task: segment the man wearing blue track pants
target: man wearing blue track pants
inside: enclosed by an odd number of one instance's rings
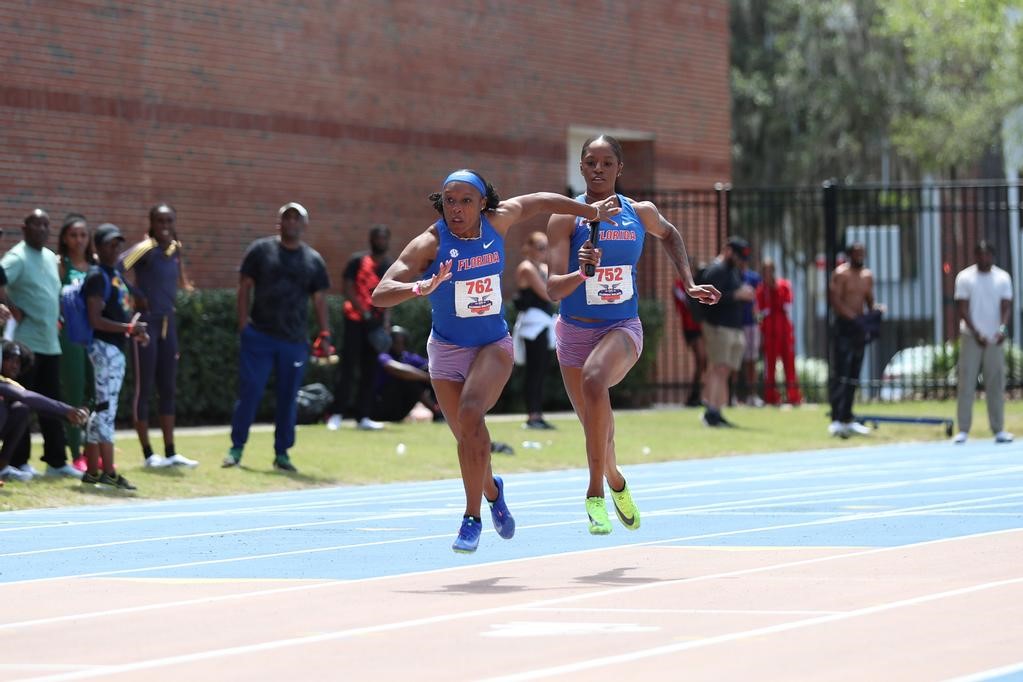
[[[310,351],[307,335],[308,305],[311,296],[321,333],[329,331],[326,298],[329,281],[325,262],[317,252],[302,241],[302,235],[308,224],[308,213],[302,205],[293,202],[280,207],[278,214],[278,236],[259,238],[248,247],[241,266],[238,293],[238,326],[240,334],[239,369],[239,397],[232,416],[231,447],[222,463],[224,468],[238,465],[271,370],[276,374],[275,438],[273,467],[280,471],[297,472],[287,452],[294,444],[297,413],[296,399]]]

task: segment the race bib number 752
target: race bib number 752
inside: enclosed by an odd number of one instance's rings
[[[586,302],[590,305],[610,305],[623,303],[631,299],[634,294],[632,271],[632,265],[614,265],[616,266],[597,267],[593,276],[585,280]]]
[[[457,317],[464,318],[479,317],[501,313],[503,309],[503,301],[501,292],[499,275],[495,274],[490,276],[469,280],[455,281],[455,307]]]

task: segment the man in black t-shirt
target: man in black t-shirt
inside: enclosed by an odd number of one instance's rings
[[[297,414],[297,395],[309,355],[307,332],[309,299],[312,298],[321,334],[329,331],[326,298],[329,282],[325,262],[319,254],[300,239],[308,223],[308,212],[300,204],[292,202],[279,208],[278,226],[279,235],[258,239],[249,246],[242,262],[238,292],[238,328],[241,335],[239,359],[239,397],[232,416],[231,447],[223,462],[223,467],[232,467],[239,463],[264,390],[271,371],[275,371],[276,387],[275,440],[274,469],[290,472],[296,472],[287,451],[294,445]]]
[[[706,344],[708,359],[703,381],[703,396],[706,409],[702,422],[709,427],[733,426],[721,413],[721,409],[728,399],[728,384],[730,374],[741,366],[746,341],[743,329],[743,305],[756,299],[754,289],[743,282],[740,265],[748,259],[750,254],[750,244],[740,237],[731,236],[720,254],[703,272],[699,284],[712,284],[722,293],[718,305],[702,307],[703,321],[702,331]]]
[[[391,338],[387,331],[386,310],[372,306],[372,292],[393,261],[388,256],[390,232],[386,226],[376,225],[369,232],[370,251],[356,253],[349,261],[343,273],[344,315],[344,326],[340,365],[334,392],[335,399],[326,426],[333,431],[339,428],[343,417],[352,417],[360,430],[377,430],[383,428],[383,424],[370,418],[369,407],[372,401],[378,354],[387,352]],[[353,386],[357,387],[354,402],[351,398]]]

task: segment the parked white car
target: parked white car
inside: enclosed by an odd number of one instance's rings
[[[933,391],[943,388],[950,388],[954,390],[956,383],[955,369],[953,365],[954,349],[952,344],[915,346],[902,349],[894,354],[883,370],[878,398],[885,401],[896,401],[927,389]]]

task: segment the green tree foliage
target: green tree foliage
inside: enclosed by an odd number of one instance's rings
[[[1006,112],[1020,102],[1020,24],[1009,21],[1011,0],[826,0],[810,3],[796,0],[731,0],[734,176],[737,185],[813,184],[830,177],[852,182],[915,176],[922,170],[942,174],[951,167],[972,164],[998,142],[997,131]]]
[[[809,3],[793,0],[732,0],[732,78],[735,182],[744,185],[816,184],[829,176],[851,181],[874,179],[880,172],[887,141],[887,127],[899,81],[901,60],[896,43],[871,31],[880,14],[874,0],[825,0]]]
[[[1021,98],[1021,55],[1023,22],[1018,21],[1012,0],[951,0],[936,2],[925,0],[887,0],[884,4],[884,18],[878,32],[899,42],[905,52],[909,76],[904,85],[905,94],[892,120],[892,140],[899,152],[915,160],[924,168],[941,169],[968,164],[999,143],[998,133],[1005,115],[1023,102]]]

